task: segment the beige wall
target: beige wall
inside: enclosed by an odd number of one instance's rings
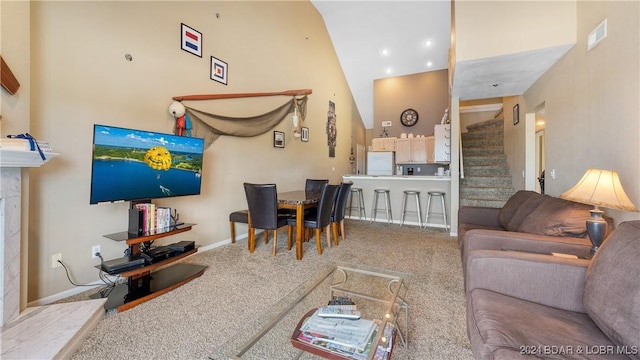
[[[523,113],[532,111],[544,104],[546,124],[546,190],[549,195],[558,195],[575,184],[589,167],[618,170],[624,189],[636,206],[640,206],[640,76],[640,3],[615,1],[589,2],[578,1],[577,44],[531,87],[524,95]],[[590,51],[586,52],[586,37],[605,17],[608,22],[608,36]],[[606,210],[617,222],[639,218],[639,213]],[[556,169],[556,179],[549,177],[549,169]],[[505,116],[506,128],[510,122]],[[520,133],[513,136],[522,139]],[[505,102],[505,110],[510,107]]]
[[[300,189],[307,177],[324,177],[339,183],[342,174],[352,172],[348,159],[352,141],[364,141],[364,128],[321,17],[310,2],[259,2],[68,2],[34,2],[31,9],[32,57],[31,128],[35,136],[48,140],[60,156],[33,175],[30,206],[31,222],[29,234],[29,300],[39,299],[71,288],[62,268],[51,270],[51,254],[61,253],[76,283],[97,281],[96,261],[90,255],[92,245],[101,245],[104,258],[120,257],[126,246],[107,239],[101,235],[126,230],[128,203],[89,205],[92,130],[95,123],[165,132],[172,132],[173,120],[167,111],[172,96],[194,94],[260,92],[311,88],[305,125],[310,128],[310,142],[302,143],[293,139],[290,119],[275,128],[286,133],[285,149],[272,148],[272,132],[253,138],[220,137],[204,154],[202,195],[164,200],[157,203],[179,209],[181,220],[198,224],[190,233],[158,241],[163,244],[189,238],[204,246],[229,240],[228,212],[246,207],[242,182],[274,182],[282,190]],[[289,100],[283,96],[189,103],[194,107],[218,114],[241,117],[261,114]],[[203,33],[203,58],[198,57],[179,49],[181,21]],[[338,127],[336,157],[329,159],[325,129],[329,101],[335,101]],[[210,55],[229,63],[228,86],[209,79]],[[124,60],[127,53],[132,55],[133,61]],[[241,235],[247,228],[237,225]]]
[[[455,56],[457,62],[479,59],[574,43],[576,38],[576,1],[475,1],[463,0],[455,2],[455,40],[457,44]]]
[[[401,133],[430,136],[434,134],[434,125],[440,123],[449,102],[448,83],[448,70],[440,70],[403,76],[374,80],[374,120],[372,136],[379,137],[382,131],[381,121],[391,121],[393,126],[387,129],[389,136],[400,137]],[[419,122],[414,127],[405,127],[400,122],[400,114],[407,108],[414,108],[419,114]]]
[[[1,89],[0,114],[2,118],[0,122],[0,136],[5,137],[11,134],[20,134],[30,132],[30,91],[31,87],[30,64],[31,54],[29,50],[30,28],[29,16],[30,12],[30,3],[25,1],[0,1],[0,53],[5,61],[20,84],[18,91],[11,96],[4,88]],[[28,231],[24,230],[21,233],[21,270],[24,275],[28,273]],[[29,195],[30,173],[39,171],[38,169],[22,170],[22,196],[23,204],[29,204]],[[27,299],[27,276],[22,276],[21,283],[20,307],[24,309]],[[21,211],[22,229],[29,229],[29,208],[23,205]]]

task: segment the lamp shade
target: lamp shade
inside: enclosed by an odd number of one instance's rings
[[[608,170],[593,169],[590,167],[579,182],[571,188],[560,195],[560,198],[607,208],[631,211],[639,211],[627,196],[623,189],[617,172]]]

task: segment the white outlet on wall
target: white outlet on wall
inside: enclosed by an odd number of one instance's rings
[[[392,121],[382,121],[382,127],[391,127],[392,125]]]
[[[92,254],[92,259],[97,258],[99,257],[94,254],[102,252],[101,251],[101,246],[99,245],[94,245],[96,246],[92,246],[92,251],[91,256]]]
[[[56,268],[61,266],[61,263],[57,261],[62,261],[62,255],[61,253],[57,253],[57,254],[52,255],[52,268]]]

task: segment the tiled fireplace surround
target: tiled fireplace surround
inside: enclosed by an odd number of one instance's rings
[[[3,281],[0,285],[0,322],[2,329],[0,345],[1,350],[0,359],[50,359],[69,358],[74,350],[104,314],[104,299],[93,300],[69,303],[29,307],[25,307],[20,300],[21,290],[20,256],[21,234],[22,171],[29,171],[20,167],[7,167],[3,165],[0,170],[0,277]],[[40,165],[21,165],[27,167]],[[0,162],[4,160],[0,153]]]

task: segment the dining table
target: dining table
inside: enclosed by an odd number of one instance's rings
[[[301,261],[303,254],[303,247],[304,215],[304,210],[310,208],[317,207],[320,199],[321,193],[316,191],[294,190],[295,191],[277,192],[278,204],[278,208],[283,209],[290,209],[295,210],[296,216],[296,259]]]

